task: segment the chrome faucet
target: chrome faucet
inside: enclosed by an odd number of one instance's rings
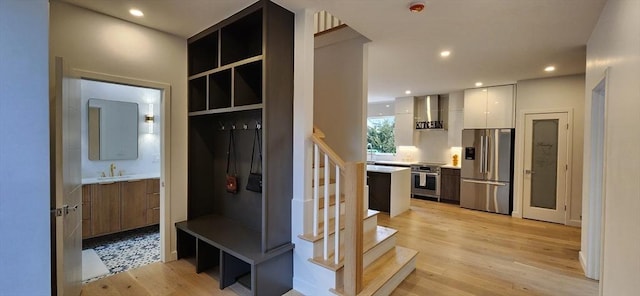
[[[110,166],[110,177],[114,177],[114,172],[116,168],[115,164],[113,163],[111,163]]]

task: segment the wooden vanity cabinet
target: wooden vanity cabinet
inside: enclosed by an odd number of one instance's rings
[[[82,188],[82,237],[83,239],[90,236],[92,231],[91,226],[91,197],[92,191],[95,186],[93,185],[84,185]]]
[[[150,225],[158,224],[160,215],[160,179],[146,179],[146,198],[147,206],[146,213],[147,224]]]
[[[82,213],[82,239],[89,238],[152,225],[159,223],[160,209],[160,184],[159,179],[143,179],[145,180],[126,181],[98,184],[84,184],[82,190],[83,194]]]
[[[115,183],[101,184],[94,184],[95,187],[91,195],[91,236],[96,236],[116,232],[121,229],[121,213],[120,209],[121,205],[120,183],[114,182]]]
[[[139,180],[135,181],[129,181],[121,182],[121,217],[122,221],[121,230],[127,230],[142,227],[147,225],[147,198],[146,194],[147,190],[146,185],[146,180]]]

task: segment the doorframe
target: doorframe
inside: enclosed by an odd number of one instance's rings
[[[171,209],[171,198],[169,194],[171,191],[171,181],[170,142],[171,94],[171,85],[167,83],[152,81],[129,77],[108,74],[73,68],[71,72],[80,79],[86,79],[104,82],[149,88],[161,90],[160,115],[162,119],[160,123],[160,133],[161,137],[160,150],[161,157],[160,186],[160,258],[162,262],[166,262],[175,260],[175,254],[171,252],[171,236],[172,232]]]
[[[522,109],[518,114],[516,124],[516,144],[514,164],[514,205],[512,215],[514,217],[523,218],[524,173],[525,151],[524,142],[525,144],[525,137],[524,133],[526,124],[526,115],[556,113],[567,113],[567,122],[569,125],[567,132],[567,163],[568,167],[566,177],[565,202],[567,209],[565,212],[565,225],[580,227],[582,222],[570,219],[572,186],[572,178],[573,164],[572,160],[573,154],[573,131],[574,127],[573,120],[573,108],[554,108],[552,109]]]
[[[590,97],[588,100],[591,111],[588,115],[589,120],[590,140],[585,142],[585,150],[588,149],[589,158],[585,158],[585,166],[583,178],[586,183],[583,187],[583,215],[586,215],[585,219],[586,223],[583,227],[582,235],[587,237],[582,240],[588,245],[582,245],[579,254],[579,260],[585,273],[586,277],[597,280],[601,280],[603,275],[603,261],[605,232],[604,223],[605,219],[607,148],[607,127],[608,119],[607,115],[608,103],[609,73],[610,68],[606,68],[603,74],[597,82],[591,89]],[[602,100],[601,105],[603,108],[596,117],[593,113],[593,106],[598,105],[595,100]],[[601,153],[595,155],[592,148],[595,143],[603,143]],[[601,134],[593,132],[593,127],[600,124],[603,126]],[[602,96],[594,96],[599,88],[602,88]],[[602,178],[597,182],[593,182],[597,176],[598,170]],[[600,294],[602,294],[602,285],[600,285]],[[597,119],[595,123],[593,119]],[[585,186],[588,190],[584,190]]]

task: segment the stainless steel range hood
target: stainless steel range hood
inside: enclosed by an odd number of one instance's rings
[[[418,96],[414,98],[415,112],[415,130],[447,130],[448,108],[448,95],[428,95],[426,96]]]

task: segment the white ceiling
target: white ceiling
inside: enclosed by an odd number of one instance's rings
[[[474,87],[474,82],[481,81],[486,86],[513,83],[517,80],[584,73],[587,41],[606,0],[427,0],[425,10],[419,14],[408,12],[409,0],[275,0],[281,5],[293,11],[303,8],[328,11],[371,40],[369,47],[369,101],[383,101],[405,96],[404,91],[410,88],[414,95],[442,93]],[[61,0],[69,3],[187,38],[216,23],[251,4],[253,0]],[[136,18],[127,13],[130,7],[137,7],[145,13],[144,18]],[[451,50],[451,56],[443,60],[438,53],[443,50]],[[543,72],[546,65],[555,65],[557,70],[552,73]]]

